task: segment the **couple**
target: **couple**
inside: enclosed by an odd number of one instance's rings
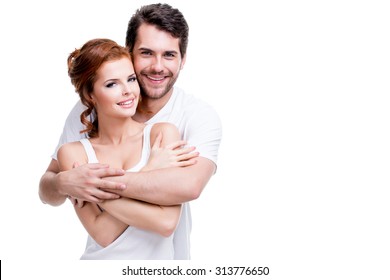
[[[188,202],[198,197],[216,169],[217,154],[221,137],[221,126],[218,116],[212,108],[173,86],[185,62],[188,37],[188,26],[181,12],[165,4],[153,4],[141,8],[130,18],[125,43],[132,55],[132,60],[126,50],[110,40],[91,40],[68,57],[69,75],[82,101],[76,104],[68,117],[58,147],[62,146],[55,154],[40,183],[40,195],[42,202],[60,206],[69,196],[74,203],[76,211],[89,235],[83,259],[190,259],[189,237],[191,228],[191,216]],[[195,159],[196,153],[190,153],[191,148],[178,149],[185,142],[179,142],[180,137],[196,148],[200,155]]]

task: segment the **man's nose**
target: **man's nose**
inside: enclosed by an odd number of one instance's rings
[[[158,73],[163,72],[164,67],[162,58],[157,56],[157,57],[154,58],[152,63],[151,68],[154,72]]]

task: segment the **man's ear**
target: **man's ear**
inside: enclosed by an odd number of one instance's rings
[[[185,54],[182,59],[180,67],[180,69],[181,71],[184,67],[186,60],[186,54]]]

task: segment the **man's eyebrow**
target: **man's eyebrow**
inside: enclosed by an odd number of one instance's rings
[[[167,50],[163,52],[166,54],[178,54],[179,52],[175,50]],[[141,47],[137,49],[140,51],[143,51],[154,52],[153,50],[145,47]]]
[[[164,53],[169,54],[177,54],[179,53],[175,50],[167,50],[169,51],[165,51]]]
[[[148,48],[142,47],[141,47],[137,50],[144,51],[148,51],[152,52],[152,50]]]

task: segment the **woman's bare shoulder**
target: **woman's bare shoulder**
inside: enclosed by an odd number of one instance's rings
[[[71,163],[77,162],[81,164],[85,163],[87,162],[87,158],[86,153],[83,146],[81,142],[77,141],[73,142],[70,142],[62,145],[59,149],[57,153],[57,156],[58,162],[64,166],[68,166]]]
[[[178,128],[173,124],[168,122],[159,122],[154,124],[151,130],[151,133],[155,133],[164,132],[168,133],[171,132],[178,132]]]
[[[174,124],[167,122],[161,122],[153,125],[150,136],[151,140],[151,143],[154,143],[155,140],[160,133],[162,134],[162,138],[165,143],[174,141],[179,140],[181,139],[180,134],[178,129]]]

